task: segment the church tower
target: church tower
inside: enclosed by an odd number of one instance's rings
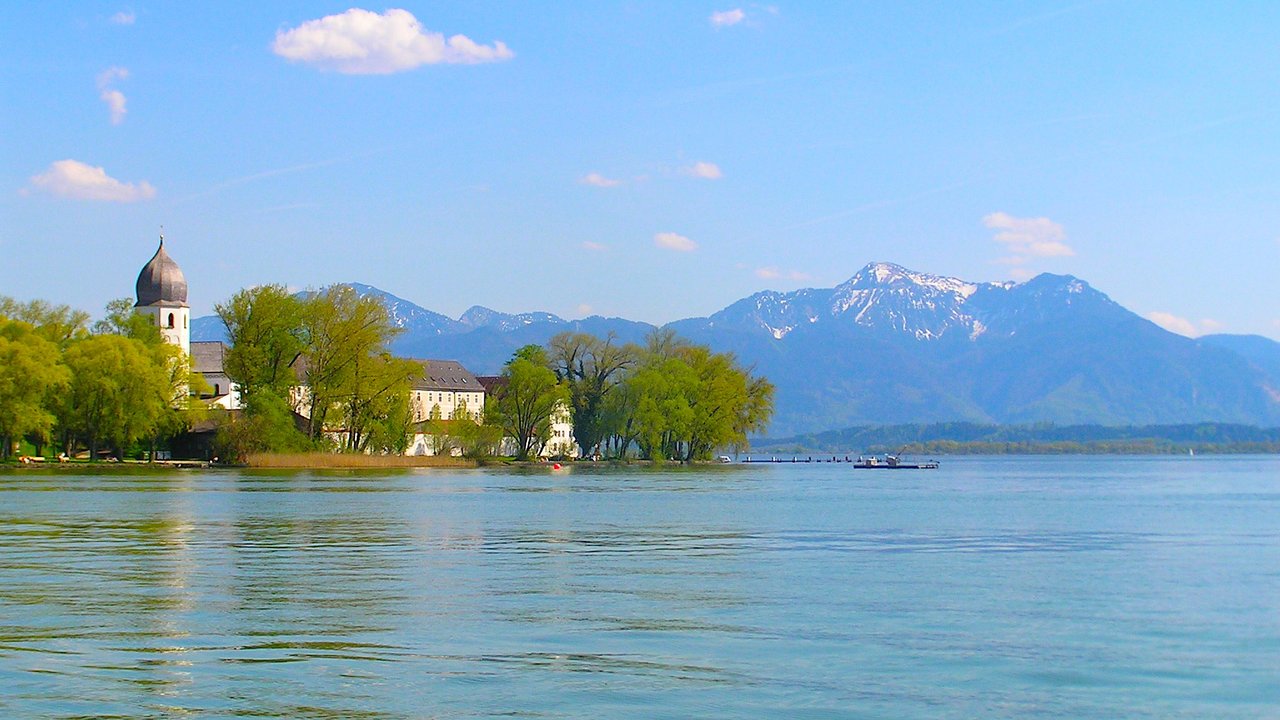
[[[137,301],[135,305],[135,312],[148,316],[159,329],[162,337],[167,342],[180,346],[185,354],[190,354],[189,307],[187,303],[187,283],[181,270],[165,250],[163,234],[155,254],[140,272],[136,284]]]

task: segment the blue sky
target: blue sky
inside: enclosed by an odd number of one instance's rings
[[[65,302],[97,312],[108,299],[127,295],[163,224],[167,248],[188,275],[193,313],[204,314],[241,287],[272,281],[302,288],[360,280],[454,317],[474,303],[509,312],[547,310],[570,318],[597,313],[657,322],[710,313],[756,290],[835,285],[874,260],[971,280],[1021,279],[1043,271],[1078,275],[1131,309],[1186,334],[1233,332],[1280,336],[1280,5],[1259,3],[1082,2],[924,3],[403,3],[392,6],[316,2],[218,3],[20,3],[0,25],[0,257],[0,294]]]

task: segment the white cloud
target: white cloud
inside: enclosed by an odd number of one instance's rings
[[[96,82],[98,89],[105,89],[117,80],[127,79],[129,75],[128,69],[120,66],[113,66],[100,73],[97,77]]]
[[[586,303],[582,303],[577,306],[577,314],[584,316],[588,316],[592,313],[594,309],[591,305]]]
[[[107,104],[110,111],[112,125],[118,125],[122,123],[126,114],[126,99],[123,93],[110,87],[115,81],[129,78],[129,71],[125,68],[117,66],[112,66],[98,75],[96,83],[100,93],[100,99]]]
[[[47,171],[29,178],[31,186],[38,190],[69,199],[120,202],[132,202],[153,198],[156,194],[155,188],[147,182],[127,183],[108,176],[103,167],[94,167],[75,160],[67,159],[53,162]]]
[[[1221,331],[1224,327],[1223,323],[1213,319],[1203,319],[1197,322],[1165,312],[1157,311],[1148,313],[1146,318],[1168,331],[1189,337],[1195,337]]]
[[[712,13],[709,20],[713,27],[727,27],[736,25],[745,19],[745,13],[740,7],[735,9],[722,11],[716,11]]]
[[[723,174],[720,168],[714,163],[703,161],[699,161],[688,167],[682,168],[681,172],[686,175],[697,178],[713,180],[722,178]]]
[[[621,180],[608,178],[596,172],[592,172],[579,179],[579,183],[604,188],[615,187],[622,184]]]
[[[119,90],[103,90],[99,97],[107,104],[110,111],[111,121],[113,125],[118,125],[122,123],[126,114],[126,98]]]
[[[607,249],[607,246],[603,244],[591,241],[585,241],[580,244],[582,248],[590,251],[601,252]]]
[[[381,14],[363,9],[353,8],[343,13],[307,21],[295,28],[277,32],[272,48],[276,54],[289,60],[307,63],[346,74],[386,74],[413,69],[425,64],[472,64],[502,61],[514,57],[514,53],[500,40],[488,45],[481,45],[462,35],[455,35],[446,39],[444,34],[425,30],[413,14],[404,9],[390,9]]]
[[[109,20],[111,23],[119,25],[133,25],[136,20],[136,16],[134,12],[130,11],[120,11],[111,16]]]
[[[657,246],[668,249],[683,252],[690,252],[696,250],[698,246],[696,242],[687,237],[671,232],[656,233],[654,237],[654,242]]]
[[[1003,212],[996,212],[983,217],[983,223],[986,227],[1000,231],[993,238],[1002,244],[1017,258],[1074,256],[1074,250],[1064,243],[1065,231],[1061,225],[1045,217],[1033,218],[1018,218]]]
[[[813,279],[809,274],[795,270],[785,271],[772,266],[758,268],[754,272],[758,278],[771,280],[776,279],[786,279],[792,281],[807,281]]]

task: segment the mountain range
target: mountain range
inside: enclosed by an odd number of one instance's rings
[[[778,436],[871,424],[946,422],[1131,425],[1220,422],[1280,426],[1280,343],[1259,336],[1217,335],[1191,339],[1164,330],[1073,276],[1042,274],[1022,283],[978,283],[913,271],[891,263],[872,263],[835,288],[759,292],[704,318],[686,319],[667,324],[684,337],[733,354],[777,385],[775,417],[768,434]],[[569,321],[545,312],[508,314],[475,305],[455,320],[368,285],[350,283],[358,292],[382,298],[402,332],[391,348],[397,355],[459,360],[476,374],[495,374],[518,346],[543,343],[564,330],[614,335],[622,342],[640,342],[655,326],[619,318],[591,317]],[[225,332],[216,315],[193,320],[192,339],[223,339]]]

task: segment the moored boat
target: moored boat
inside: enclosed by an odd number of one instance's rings
[[[912,462],[903,462],[898,455],[885,454],[883,455],[875,455],[859,456],[854,465],[854,469],[937,469],[939,465],[938,461]]]

